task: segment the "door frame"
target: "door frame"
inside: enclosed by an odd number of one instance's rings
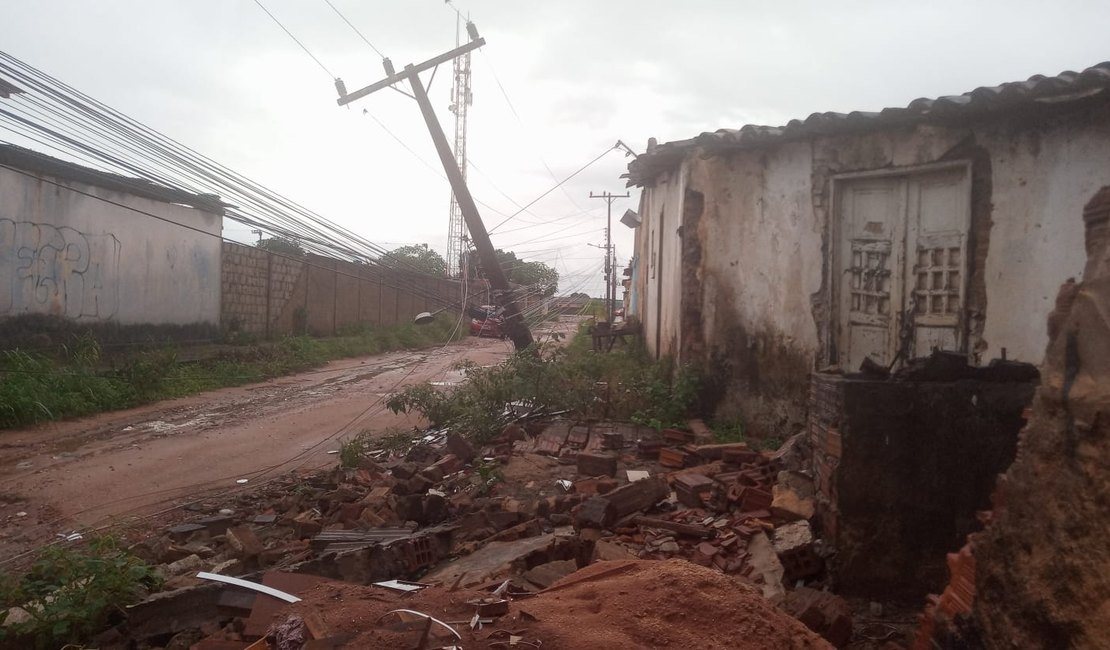
[[[826,235],[828,244],[826,301],[829,306],[826,348],[829,365],[841,366],[843,354],[840,348],[842,339],[841,332],[840,277],[838,270],[842,253],[840,243],[842,218],[840,206],[840,186],[850,181],[888,177],[911,176],[941,171],[960,170],[965,174],[967,193],[966,199],[969,211],[969,240],[974,215],[972,211],[972,161],[968,159],[858,171],[830,174],[830,181],[828,222],[826,226]],[[961,295],[965,298],[963,309],[967,309],[966,299],[971,273],[964,273],[961,279]],[[903,305],[898,305],[895,330],[900,332],[902,325]],[[967,350],[969,343],[965,323],[960,348]],[[970,256],[972,252],[970,244],[963,254]],[[972,260],[968,257],[966,267],[970,270]],[[904,240],[902,254],[906,253]],[[905,277],[897,279],[904,284]],[[961,322],[967,322],[961,315]]]

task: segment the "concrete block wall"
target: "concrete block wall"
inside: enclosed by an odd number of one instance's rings
[[[300,261],[251,246],[225,242],[222,251],[221,304],[221,325],[224,329],[269,337],[305,333],[320,336],[333,336],[347,328],[361,324],[376,327],[410,322],[419,312],[436,310],[448,305],[456,309],[462,298],[462,287],[459,281],[359,264],[311,254]],[[486,304],[491,300],[485,283],[472,282],[468,291],[470,304]]]
[[[227,331],[265,334],[267,316],[267,267],[269,255],[265,250],[224,241],[222,246],[221,281],[221,326]]]

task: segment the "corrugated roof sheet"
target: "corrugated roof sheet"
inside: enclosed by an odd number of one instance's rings
[[[916,99],[905,107],[887,108],[877,112],[814,113],[803,120],[796,119],[781,127],[746,125],[739,129],[721,129],[714,132],[705,132],[693,138],[669,142],[654,146],[631,162],[624,177],[629,179],[628,184],[641,186],[652,182],[657,175],[676,166],[689,151],[701,147],[710,152],[757,147],[827,135],[866,131],[907,124],[938,122],[1038,105],[1062,104],[1100,94],[1110,87],[1110,60],[1078,72],[1066,71],[1051,77],[1036,75],[1024,81],[1004,83],[998,86],[980,87],[961,95]]]

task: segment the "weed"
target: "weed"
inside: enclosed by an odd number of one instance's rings
[[[402,454],[408,451],[415,443],[420,433],[414,430],[394,429],[389,429],[376,440],[376,447],[393,453]],[[368,430],[361,435],[371,435]]]
[[[759,449],[767,451],[777,451],[785,443],[785,439],[780,436],[770,436],[759,441]]]
[[[47,547],[22,579],[7,577],[0,583],[0,608],[21,608],[27,615],[24,620],[5,622],[13,610],[0,611],[0,642],[12,643],[20,647],[57,648],[65,644],[80,644],[106,628],[114,611],[141,598],[148,590],[158,587],[161,581],[153,569],[123,549],[115,538],[103,537],[90,541],[86,549],[77,549],[60,546]]]
[[[353,469],[359,466],[363,456],[367,449],[366,438],[361,434],[349,439],[345,440],[340,443],[339,457],[341,466],[348,469]]]
[[[721,419],[713,421],[710,427],[713,433],[716,442],[722,443],[745,442],[746,438],[742,422],[738,419],[732,419]]]
[[[487,495],[497,483],[504,480],[504,476],[498,463],[483,461],[477,468],[477,474],[480,481],[477,492],[481,496]]]

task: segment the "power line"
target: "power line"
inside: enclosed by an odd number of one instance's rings
[[[224,241],[236,243],[218,234],[185,224],[121,203],[57,182],[5,164],[0,162],[0,168],[8,170],[67,190],[97,200],[176,226]],[[383,278],[377,278],[383,285],[391,288],[408,291],[416,296],[450,306],[456,304],[435,294],[417,290],[418,285],[413,283],[408,286],[400,286],[385,283]],[[313,263],[309,260],[275,251],[267,251],[272,255],[299,262],[311,267],[329,271],[347,277],[363,280],[369,279],[333,268]],[[439,276],[430,276],[439,281]]]
[[[312,58],[329,77],[329,79],[335,79],[336,77],[302,42],[298,39],[262,4],[261,0],[253,0],[257,5],[298,45],[303,49],[306,54]]]
[[[517,122],[522,131],[527,131],[527,128],[499,77],[493,64],[491,57],[483,49],[479,51],[482,58],[489,68],[491,75],[494,79],[500,91],[502,96]],[[556,180],[555,173],[539,151],[533,151],[545,169],[552,180]],[[564,189],[563,192],[570,202],[581,210],[585,210],[571,194]]]
[[[39,123],[10,113],[0,116],[14,124],[12,130],[42,145],[44,141],[28,134],[32,130],[64,145],[60,147],[45,145],[82,160],[93,159],[108,163],[108,170],[123,170],[171,189],[191,184],[188,179],[204,188],[198,191],[229,197],[238,206],[225,206],[225,215],[241,223],[303,241],[310,250],[325,252],[332,250],[350,258],[374,261],[375,257],[390,257],[385,249],[372,243],[232,171],[8,55],[0,51],[0,68],[29,91],[38,91],[46,101],[29,92],[14,96],[6,106],[40,120],[44,109],[75,128],[65,127],[66,135]],[[116,181],[136,188],[150,190],[150,185],[137,178],[118,177]],[[130,162],[135,155],[153,161],[154,167]],[[114,154],[107,154],[100,148],[105,146]],[[105,168],[101,162],[96,167]]]
[[[392,131],[387,125],[366,109],[363,109],[363,114],[371,118],[391,137],[422,164],[441,179],[447,182],[447,178],[440,169],[431,164],[411,147],[401,138]],[[508,216],[506,212],[497,209],[475,197],[475,202],[494,213],[503,216]]]
[[[330,0],[323,0],[349,27],[376,53],[384,59],[385,55],[368,40],[362,32],[345,17],[334,5]]]
[[[596,157],[575,171],[526,205],[525,206],[502,221],[488,231],[491,235],[500,227],[554,191],[586,169],[594,164],[607,154],[615,149],[615,147],[609,147]]]

